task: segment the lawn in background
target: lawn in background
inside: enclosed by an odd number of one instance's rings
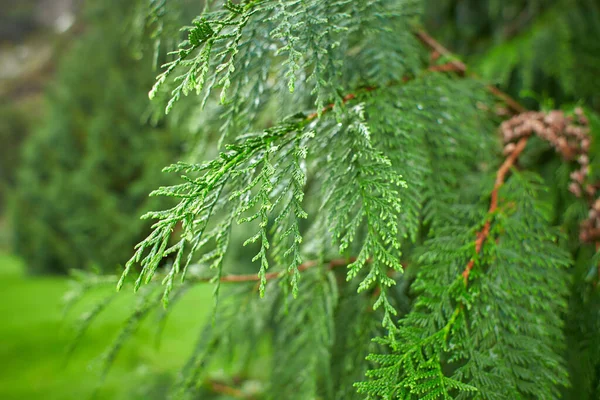
[[[20,260],[5,253],[0,253],[0,400],[37,400],[89,399],[99,381],[99,359],[105,349],[117,335],[120,327],[135,303],[135,296],[129,293],[123,293],[99,317],[92,325],[72,357],[65,364],[65,351],[73,336],[73,325],[86,305],[79,306],[63,320],[63,297],[69,289],[68,277],[28,277]],[[94,399],[164,399],[166,387],[176,372],[184,363],[195,342],[201,324],[210,313],[213,302],[210,286],[199,286],[192,290],[179,302],[170,315],[159,347],[157,348],[155,330],[156,320],[152,314],[134,337],[127,342]]]

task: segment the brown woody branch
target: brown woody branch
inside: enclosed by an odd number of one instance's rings
[[[259,282],[261,279],[258,274],[244,274],[242,275],[225,275],[218,280],[223,283]],[[350,257],[348,258],[342,258],[330,260],[331,261],[324,263],[329,271],[337,267],[349,265],[356,260],[356,257]],[[298,271],[302,272],[314,267],[321,265],[322,263],[316,260],[310,260],[303,263],[298,266]],[[265,274],[265,278],[268,280],[276,279],[288,273],[288,271],[278,271]],[[208,282],[213,279],[208,277],[196,279],[197,282]]]
[[[499,190],[505,182],[506,176],[515,163],[518,157],[525,148],[528,140],[528,138],[524,136],[516,145],[516,146],[512,152],[505,160],[497,172],[494,187],[491,193],[490,205],[488,211],[488,219],[481,230],[477,233],[475,245],[476,256],[480,253],[485,241],[489,236],[491,225],[489,218],[498,208],[498,194]],[[473,257],[466,266],[462,274],[466,286],[471,271],[475,263],[475,257]]]
[[[446,71],[451,70],[458,72],[461,76],[467,74],[467,66],[456,58],[454,54],[430,36],[429,34],[422,30],[417,30],[414,35],[425,45],[437,54],[448,58],[451,60],[446,64],[446,67],[438,66],[430,67],[434,70]],[[486,85],[486,89],[496,97],[501,100],[515,112],[519,114],[528,110],[510,96],[493,85]],[[480,78],[472,73],[470,75],[475,78]],[[447,66],[449,65],[453,68],[451,69]]]
[[[217,393],[223,394],[237,399],[254,400],[254,396],[245,393],[241,390],[227,385],[223,383],[216,381],[212,380],[205,383],[212,392]]]
[[[453,65],[455,69],[462,74],[466,73],[467,69],[466,65],[460,61],[456,59],[456,56],[442,45],[430,36],[429,34],[422,30],[415,31],[415,36],[426,46],[438,54],[449,58],[450,59],[449,63]]]

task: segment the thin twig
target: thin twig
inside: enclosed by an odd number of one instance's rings
[[[422,30],[416,30],[415,35],[421,42],[432,50],[450,59],[450,60],[447,64],[452,66],[454,71],[458,72],[462,75],[465,75],[468,71],[467,65],[456,59],[454,54],[433,38],[426,32]],[[520,103],[510,96],[493,85],[486,85],[486,89],[495,96],[501,100],[516,113],[522,113],[528,110],[520,104]],[[480,79],[475,73],[469,73],[469,75],[475,78]],[[447,71],[449,67],[445,67]],[[441,69],[441,66],[436,67]]]
[[[210,381],[206,384],[212,392],[217,393],[224,394],[237,399],[253,400],[254,398],[253,396],[245,393],[241,390],[224,384],[220,382],[214,381]]]
[[[460,61],[456,59],[456,56],[437,41],[430,36],[429,34],[422,30],[417,30],[414,35],[425,45],[436,52],[440,55],[444,56],[450,59],[449,63],[450,63],[455,67],[457,71],[461,72],[462,74],[466,73],[467,69],[466,65]]]
[[[506,159],[497,172],[494,187],[491,193],[491,198],[488,213],[488,219],[481,230],[476,235],[475,247],[476,255],[469,261],[462,274],[466,286],[471,271],[475,263],[475,257],[481,252],[484,242],[489,236],[491,225],[489,218],[498,208],[498,194],[499,190],[505,182],[506,176],[515,163],[518,157],[525,148],[529,137],[522,137],[514,149]]]
[[[232,275],[234,274],[222,276],[219,280],[220,282],[225,283],[257,282],[262,279],[256,274]],[[329,271],[334,268],[350,264],[356,260],[356,257],[350,257],[348,258],[342,258],[330,260],[329,262],[324,263]],[[298,266],[298,271],[302,272],[314,267],[321,265],[322,263],[316,260],[310,260],[303,263]],[[278,271],[265,274],[265,278],[268,280],[276,279],[288,273],[288,271]],[[213,278],[207,277],[196,278],[196,282],[207,282],[212,281]]]

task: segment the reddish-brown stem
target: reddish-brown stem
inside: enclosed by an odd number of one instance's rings
[[[428,67],[428,71],[437,72],[456,72],[460,74],[464,73],[463,72],[462,70],[458,69],[456,65],[452,62],[448,62],[448,63],[436,65],[431,65],[433,66]]]
[[[529,137],[522,137],[514,149],[505,160],[498,170],[496,176],[495,183],[491,195],[490,205],[488,211],[488,219],[481,230],[476,235],[475,249],[476,255],[469,261],[462,274],[465,284],[467,284],[470,273],[475,263],[476,256],[480,253],[485,241],[489,236],[491,225],[490,217],[498,209],[498,194],[499,190],[505,182],[506,176],[515,163],[518,157],[525,148]]]
[[[446,65],[452,65],[452,70],[447,66],[436,66],[429,68],[437,68],[432,70],[449,71],[450,70],[458,72],[462,75],[466,74],[467,70],[467,66],[456,59],[454,54],[433,38],[429,34],[422,30],[417,30],[414,35],[425,45],[437,54],[450,58],[450,61]],[[487,85],[486,89],[495,96],[501,100],[516,113],[522,113],[528,110],[510,96],[492,85]],[[470,75],[478,79],[476,75],[471,73]]]
[[[496,87],[492,85],[486,85],[486,89],[495,96],[501,100],[511,109],[515,112],[519,114],[527,111],[528,110],[524,107],[514,99]]]
[[[458,71],[462,74],[466,73],[467,68],[465,64],[455,58],[455,55],[434,39],[428,34],[422,30],[417,30],[414,35],[425,45],[438,54],[446,57],[450,58],[449,63],[453,65],[456,71]]]
[[[257,274],[245,274],[243,275],[227,275],[220,278],[219,281],[223,283],[257,282],[261,280],[260,276]],[[345,266],[355,261],[357,257],[352,257],[348,258],[344,258],[334,259],[326,263],[328,270],[330,270],[340,266]],[[298,265],[298,271],[302,272],[314,267],[321,265],[320,261],[311,260]],[[265,274],[265,278],[268,280],[272,280],[280,277],[286,274],[288,271],[278,271]],[[211,281],[211,278],[202,278],[197,281],[206,282]]]
[[[452,52],[447,49],[424,31],[418,30],[414,34],[423,44],[431,49],[436,56],[435,60],[441,55],[451,58],[449,62],[441,65],[433,65],[427,68],[429,72],[455,72],[461,75],[465,75],[467,68],[465,64],[457,60]],[[501,100],[516,113],[520,113],[528,111],[511,97],[492,85],[487,85],[486,89],[495,96]],[[314,112],[306,117],[306,121],[309,122],[315,119],[320,115],[330,111],[336,106],[334,102],[322,108],[320,112]],[[352,93],[348,93],[342,100],[342,105],[356,98],[358,94]],[[379,88],[375,86],[370,86],[363,89],[364,92],[370,92]],[[402,79],[402,83],[406,83],[413,78],[407,76]],[[471,76],[476,77],[473,73]]]
[[[255,398],[254,397],[245,393],[239,389],[231,387],[219,382],[215,381],[208,381],[207,384],[212,392],[217,393],[224,394],[234,398],[251,400]]]

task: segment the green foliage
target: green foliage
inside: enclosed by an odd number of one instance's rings
[[[563,102],[584,101],[596,111],[600,109],[599,87],[595,78],[599,74],[600,54],[597,39],[600,35],[600,6],[594,0],[540,0],[528,2],[519,0],[482,2],[476,1],[458,2],[454,0],[446,0],[442,2],[435,1],[436,7],[429,7],[428,19],[431,26],[448,40],[457,43],[461,52],[473,58],[475,70],[491,82],[497,83],[516,95],[527,97],[526,93],[534,93],[543,98],[550,98]]]
[[[181,120],[201,120],[207,133],[207,155],[191,150],[187,159],[164,169],[182,176],[179,184],[160,187],[151,194],[171,199],[172,205],[144,215],[155,222],[126,265],[118,287],[129,286],[133,274],[141,267],[133,285],[140,298],[106,357],[107,366],[160,300],[170,311],[189,289],[204,281],[213,284],[216,302],[213,321],[200,331],[197,343],[172,392],[173,398],[193,398],[224,389],[210,379],[220,356],[228,356],[227,375],[227,391],[241,397],[300,399],[518,399],[579,397],[567,387],[578,380],[592,397],[600,381],[592,372],[600,363],[595,350],[583,361],[589,374],[573,376],[581,367],[575,359],[594,347],[596,289],[591,284],[598,259],[591,260],[591,248],[578,240],[577,226],[587,206],[567,193],[570,165],[562,164],[543,141],[532,139],[517,165],[529,171],[511,170],[495,175],[503,159],[495,127],[499,122],[495,104],[481,80],[433,71],[424,48],[415,37],[422,2],[414,0],[314,1],[208,1],[206,10],[183,29],[183,40],[169,56],[150,94],[171,112],[181,109]],[[544,11],[530,36],[548,42],[545,22],[559,18],[553,4],[536,2]],[[570,84],[560,70],[570,64],[548,66],[534,54],[536,68],[562,82],[563,95]],[[268,371],[259,388],[249,389],[256,367]],[[195,92],[198,106],[186,107],[180,100]],[[505,66],[527,76],[527,66],[507,62]],[[503,14],[489,1],[488,18]],[[257,348],[268,347],[268,357],[257,357]],[[514,12],[522,2],[513,2],[505,9]],[[592,159],[591,168],[594,174],[599,160]],[[562,95],[554,99],[564,107]]]
[[[382,340],[392,349],[392,353],[369,357],[382,366],[367,374],[376,380],[362,383],[357,387],[371,397],[412,398],[559,398],[559,385],[567,385],[567,375],[562,357],[564,338],[561,316],[566,311],[567,276],[563,268],[571,264],[570,256],[557,245],[557,234],[549,225],[548,207],[540,199],[539,178],[514,175],[502,193],[511,206],[492,215],[456,207],[452,212],[457,218],[425,243],[419,262],[423,264],[413,286],[418,296],[411,311],[404,319],[393,339]],[[478,257],[466,288],[461,274],[473,255],[473,233],[487,220],[492,221],[491,231],[492,241],[487,241]],[[525,248],[527,252],[519,253],[518,248]]]
[[[381,57],[381,52],[373,53],[373,48],[366,49],[363,33],[371,31],[381,42],[381,46],[388,46],[392,38],[400,52],[416,50],[415,41],[406,30],[394,32],[378,23],[383,19],[393,24],[407,25],[407,18],[415,14],[415,1],[406,0],[395,3],[374,1],[354,2],[339,0],[326,3],[318,1],[290,1],[266,2],[251,0],[236,4],[230,1],[223,2],[193,21],[193,25],[187,28],[188,36],[174,53],[174,60],[165,64],[163,73],[159,75],[150,95],[152,99],[167,81],[172,79],[175,85],[166,109],[168,113],[177,100],[193,91],[199,94],[204,93],[203,104],[207,101],[212,90],[220,87],[220,103],[234,103],[241,100],[236,99],[252,80],[261,78],[262,74],[243,79],[239,73],[249,74],[244,61],[250,56],[278,56],[286,52],[288,59],[274,65],[278,82],[288,82],[285,88],[293,93],[297,74],[301,71],[306,75],[302,90],[307,95],[313,95],[317,109],[323,108],[325,99],[336,97],[336,91],[345,86],[341,74],[333,72],[340,71],[346,61],[344,51],[350,46],[359,46],[358,56],[369,55],[371,59]],[[401,79],[406,72],[415,72],[418,68],[418,59],[413,51],[410,57],[397,61],[398,68],[390,78]],[[266,85],[262,82],[261,89],[271,91],[282,91],[282,85]],[[365,13],[370,6],[376,13]],[[376,68],[374,64],[364,63],[366,67]],[[239,93],[229,98],[229,92]],[[267,60],[266,67],[271,66]]]

